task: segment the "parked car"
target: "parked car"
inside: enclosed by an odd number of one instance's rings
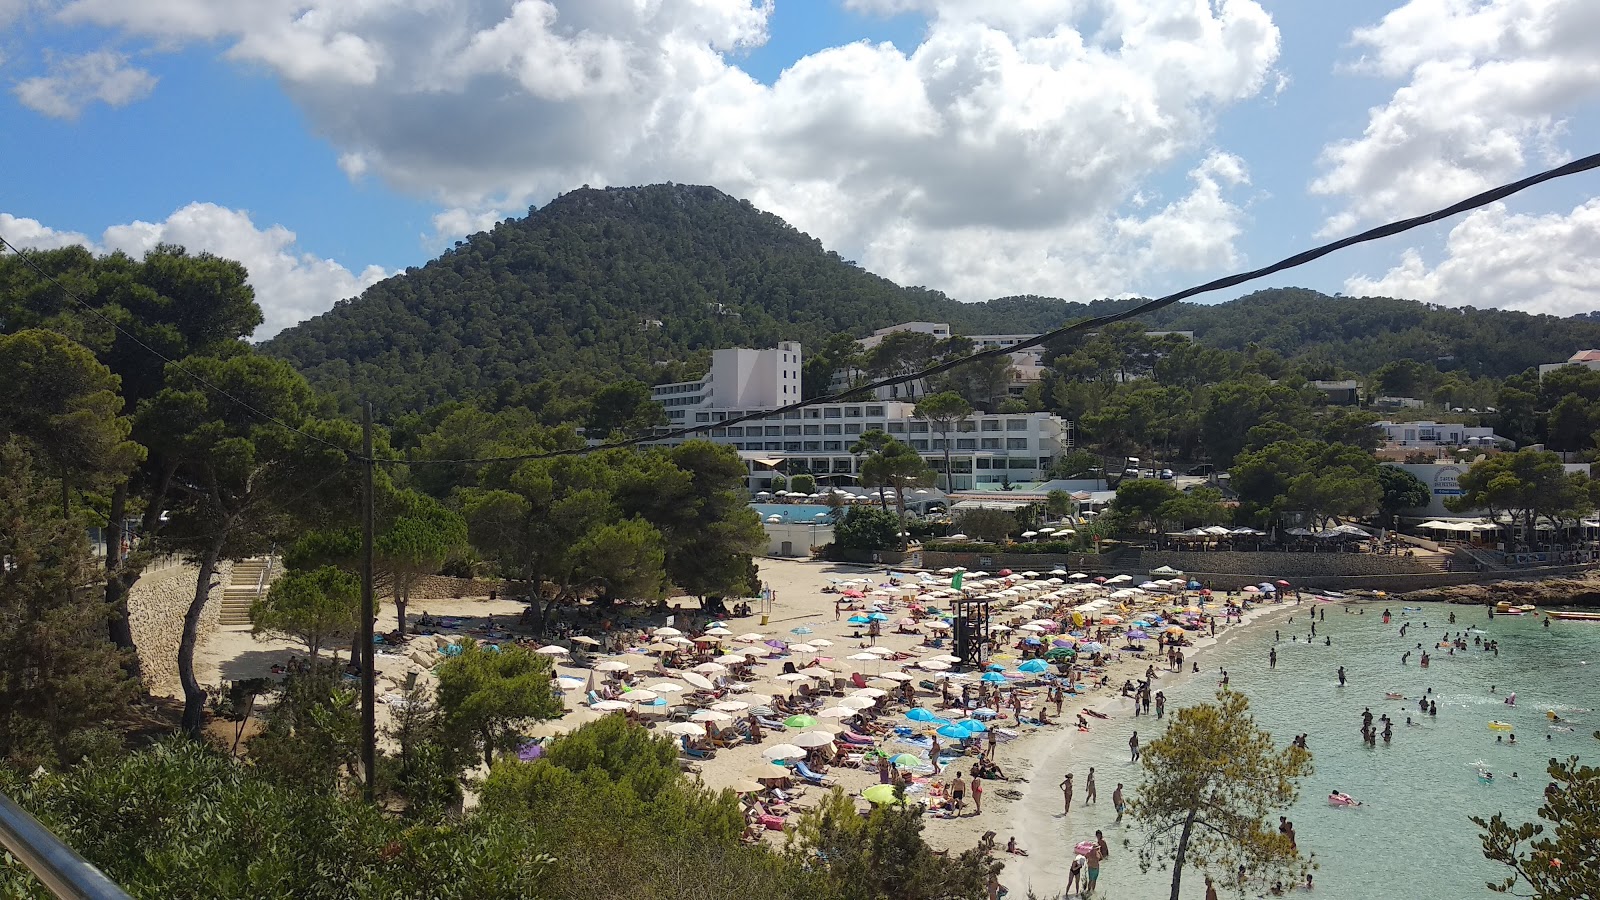
[[[1161,470],[1159,476],[1161,480],[1173,480],[1175,476],[1173,470],[1169,468]]]

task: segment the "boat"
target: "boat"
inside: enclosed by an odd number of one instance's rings
[[[1600,612],[1558,611],[1550,611],[1545,613],[1547,618],[1565,621],[1577,621],[1600,622]]]
[[[1507,601],[1499,601],[1495,607],[1494,612],[1499,615],[1522,615],[1535,609],[1535,607],[1529,606],[1520,606],[1514,605]]]

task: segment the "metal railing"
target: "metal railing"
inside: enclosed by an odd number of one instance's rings
[[[4,794],[0,792],[0,844],[37,878],[54,896],[63,900],[130,900],[129,896],[105,875]]]

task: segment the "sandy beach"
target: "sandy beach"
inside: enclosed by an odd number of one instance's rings
[[[1194,677],[1212,677],[1204,661],[1207,649],[1266,619],[1297,608],[1292,601],[1256,606],[1236,625],[1220,625],[1217,638],[1191,633],[1192,645],[1184,647],[1186,665],[1198,659],[1203,675],[1169,672],[1162,662],[1112,650],[1104,672],[1109,688],[1080,686],[1081,694],[1067,697],[1061,713],[1066,724],[1020,725],[1008,714],[992,724],[1016,736],[998,743],[995,760],[1011,781],[985,781],[984,811],[955,818],[929,816],[925,835],[932,845],[960,850],[975,845],[992,830],[1000,847],[1013,835],[1031,856],[997,855],[1007,865],[1001,881],[1015,891],[1058,891],[1063,881],[1070,842],[1113,820],[1110,781],[1099,781],[1099,803],[1063,821],[1058,783],[1064,771],[1076,772],[1080,787],[1088,767],[1105,761],[1080,757],[1080,731],[1070,723],[1079,710],[1095,710],[1109,718],[1090,720],[1092,730],[1114,729],[1126,734],[1142,724],[1131,714],[1132,702],[1117,691],[1126,680],[1138,681],[1153,662],[1159,675],[1154,690]],[[921,635],[896,633],[893,624],[906,614],[901,603],[875,640],[835,608],[841,595],[824,590],[839,581],[865,578],[876,584],[888,581],[885,569],[823,562],[765,559],[760,561],[761,578],[775,596],[764,626],[759,602],[750,616],[725,621],[732,635],[752,633],[790,643],[819,639],[830,642],[816,653],[843,676],[859,670],[865,679],[949,650],[928,649]],[[394,699],[408,673],[429,681],[439,642],[514,622],[526,607],[512,600],[465,599],[416,599],[408,610],[413,626],[420,615],[451,620],[450,634],[418,638],[401,651],[378,653],[379,697]],[[221,627],[207,635],[197,655],[197,671],[204,684],[267,675],[297,651],[288,641],[254,639],[247,627]],[[786,739],[769,733],[761,744],[744,744],[719,750],[714,758],[695,761],[695,774],[708,788],[723,788],[745,779],[766,763],[762,751]],[[582,687],[566,691],[567,715],[530,729],[534,736],[557,735],[606,714],[586,708]],[[744,696],[789,696],[793,684],[776,680],[782,661],[759,660]],[[879,780],[876,770],[835,765],[827,772],[827,780],[855,797]],[[610,656],[627,661],[637,674],[635,684],[647,686],[675,678],[651,673],[656,658],[641,652]],[[688,635],[701,634],[708,622],[692,600],[680,599],[674,625]],[[925,749],[886,736],[878,744],[888,752],[919,755],[925,765],[910,767],[907,773],[924,780],[932,776]],[[854,662],[847,659],[871,645],[909,656],[899,663]],[[594,675],[589,668],[570,665],[558,657],[557,672],[586,685]],[[647,628],[666,624],[664,615],[657,613],[618,623],[623,627]],[[808,787],[791,807],[804,809],[826,789]],[[939,777],[949,779],[951,768],[965,773],[974,757],[953,758]],[[393,605],[381,606],[379,631],[395,627]],[[1009,649],[994,659],[1013,670],[1021,658]],[[917,701],[932,708],[938,696],[919,687]],[[996,613],[995,620],[1025,620],[1025,610]],[[661,722],[664,708],[645,707],[647,720]],[[905,724],[899,712],[883,716],[885,723]],[[911,667],[916,683],[934,675]],[[786,659],[804,667],[813,657],[799,656]],[[380,726],[387,717],[386,704],[380,699]],[[913,797],[925,796],[926,783],[913,789]],[[1032,702],[1042,705],[1045,692],[1040,689]]]

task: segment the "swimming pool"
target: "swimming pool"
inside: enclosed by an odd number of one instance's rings
[[[809,524],[826,520],[833,512],[828,506],[816,504],[787,504],[751,503],[750,507],[756,511],[763,521],[775,515],[785,522]]]

